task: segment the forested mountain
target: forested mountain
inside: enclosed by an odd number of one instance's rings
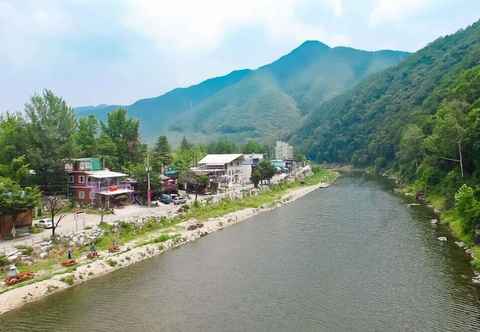
[[[149,142],[161,134],[168,135],[174,142],[185,136],[194,136],[198,140],[207,141],[219,136],[244,141],[254,137],[268,142],[289,133],[313,107],[347,90],[369,75],[396,64],[406,57],[409,53],[393,51],[370,52],[341,47],[331,48],[317,41],[307,41],[291,52],[272,63],[252,71],[248,70],[237,71],[222,77],[211,79],[189,88],[177,89],[155,98],[141,100],[126,107],[130,115],[140,119],[142,134]],[[110,111],[119,107],[103,105],[96,107],[82,107],[75,109],[79,115],[93,114],[102,118]]]
[[[310,158],[320,161],[351,163],[362,166],[375,166],[377,170],[394,169],[407,179],[420,181],[423,186],[436,186],[451,193],[458,189],[458,185],[470,181],[477,183],[480,168],[480,119],[479,115],[480,81],[480,22],[452,35],[440,38],[414,54],[398,65],[370,77],[351,90],[321,105],[305,119],[303,127],[290,137],[292,141],[303,145]]]
[[[472,68],[480,63],[480,22],[473,25],[452,35],[438,39],[399,64],[367,79],[351,90],[319,106],[305,119],[303,127],[290,137],[292,141],[302,143],[311,158],[321,161],[352,162],[361,165],[375,165],[381,168],[391,165],[398,153],[401,136],[408,124],[413,123],[425,128],[427,134],[431,132],[432,120],[440,105],[448,95],[458,78],[464,71]]]
[[[128,110],[130,116],[133,116],[141,121],[142,133],[150,141],[157,138],[159,134],[164,133],[170,124],[175,123],[176,116],[192,108],[205,99],[213,95],[217,92],[239,81],[249,74],[251,70],[238,70],[230,73],[224,76],[212,78],[204,81],[199,84],[186,88],[178,88],[168,92],[158,97],[142,99],[130,105],[106,105],[79,107],[74,110],[80,116],[94,115],[101,120],[105,120],[108,113],[119,108],[124,108]]]

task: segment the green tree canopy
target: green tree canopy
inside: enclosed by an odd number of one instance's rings
[[[101,136],[98,145],[99,152],[102,156],[106,156],[106,160],[111,163],[110,167],[121,168],[127,167],[127,164],[141,162],[145,151],[145,146],[141,144],[139,134],[139,120],[128,118],[126,110],[120,108],[108,114],[106,122],[101,122]]]
[[[66,179],[64,171],[64,165],[65,161],[76,155],[75,141],[74,136],[76,128],[76,119],[73,111],[62,98],[55,96],[51,90],[45,90],[42,95],[35,95],[26,106],[25,111],[27,118],[28,154],[28,160],[31,166],[36,171],[36,179],[41,186],[43,191],[48,192],[63,192],[66,187]]]
[[[79,157],[93,157],[98,155],[98,138],[99,124],[97,120],[94,116],[90,115],[90,116],[84,118],[80,118],[78,122],[78,130],[75,135],[75,141],[80,153]]]
[[[29,187],[22,187],[10,179],[4,178],[0,178],[0,214],[14,214],[36,206],[38,204],[40,197],[40,193],[37,188]]]

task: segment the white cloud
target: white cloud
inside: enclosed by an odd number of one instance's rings
[[[332,36],[326,33],[320,24],[306,24],[294,14],[296,7],[306,0],[285,0],[280,2],[273,0],[245,0],[241,1],[211,0],[200,1],[178,0],[174,1],[166,0],[153,1],[149,0],[130,0],[130,8],[127,12],[126,24],[128,28],[136,31],[148,37],[161,49],[174,49],[180,52],[186,51],[199,52],[211,50],[219,46],[229,32],[234,32],[246,26],[252,26],[261,27],[269,38],[274,41],[279,39],[300,41],[307,39],[320,39],[332,42],[346,39],[341,36]],[[341,16],[343,12],[343,0],[322,0],[324,6],[336,16]]]
[[[381,24],[398,22],[402,20],[418,13],[427,8],[433,3],[433,0],[375,0],[373,9],[371,13],[369,22],[371,26],[376,26]]]
[[[56,6],[43,6],[39,2],[31,1],[26,1],[21,3],[16,1],[0,1],[0,42],[2,46],[2,51],[0,54],[0,60],[6,61],[11,64],[20,66],[31,64],[34,60],[46,50],[45,43],[53,41],[57,36],[65,34],[71,30],[71,21],[66,15],[66,13]]]

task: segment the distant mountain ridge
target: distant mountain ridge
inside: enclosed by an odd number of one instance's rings
[[[349,89],[366,77],[398,63],[408,56],[407,52],[393,51],[378,51],[372,52],[343,47],[332,48],[318,41],[306,41],[288,54],[271,63],[254,70],[247,69],[234,71],[227,75],[213,78],[187,88],[178,88],[157,97],[142,99],[130,105],[106,105],[79,107],[75,109],[79,116],[94,115],[101,119],[105,118],[107,113],[119,107],[127,108],[130,116],[140,119],[142,136],[150,142],[160,135],[167,135],[174,141],[178,141],[183,135],[201,141],[207,141],[222,135],[241,142],[252,138],[269,142],[279,137],[287,135],[299,125],[304,116],[324,102]]]

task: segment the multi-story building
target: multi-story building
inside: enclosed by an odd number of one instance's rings
[[[251,166],[244,164],[245,159],[243,154],[209,154],[199,161],[197,167],[192,168],[192,171],[198,174],[208,175],[213,180],[220,183],[245,183],[249,181],[251,173]]]
[[[96,205],[104,200],[110,203],[110,200],[123,195],[131,199],[134,191],[130,183],[122,181],[128,176],[123,173],[111,171],[102,167],[99,159],[95,158],[82,158],[74,159],[65,165],[65,170],[69,177],[69,194],[72,199],[83,205]]]
[[[293,147],[289,144],[285,142],[279,141],[277,141],[275,147],[275,159],[280,160],[285,160],[283,161],[289,160],[293,160],[294,158],[294,154]]]

